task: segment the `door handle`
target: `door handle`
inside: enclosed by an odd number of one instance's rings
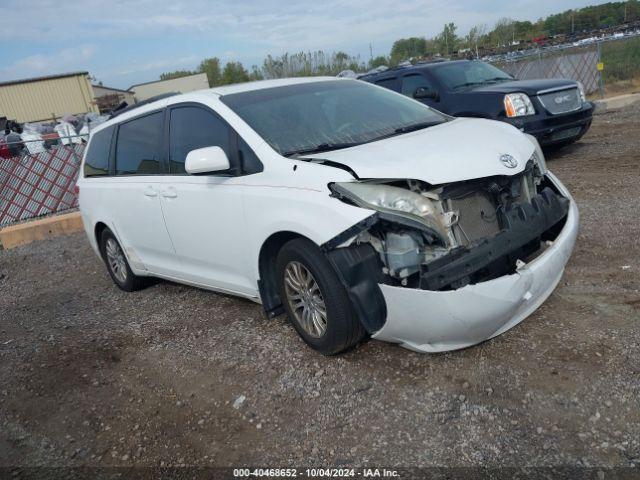
[[[178,196],[176,191],[174,187],[169,187],[165,190],[162,190],[160,193],[163,197],[168,198],[175,198]]]
[[[148,197],[155,197],[157,196],[157,192],[153,187],[149,186],[148,186],[143,190],[143,194]]]

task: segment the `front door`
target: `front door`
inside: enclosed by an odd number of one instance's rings
[[[195,149],[212,146],[220,146],[229,158],[233,158],[231,146],[234,134],[228,125],[212,111],[205,107],[191,105],[181,106],[171,107],[169,114],[169,181],[160,193],[162,208],[167,228],[184,272],[181,279],[187,281],[231,292],[250,295],[255,294],[256,286],[250,279],[247,257],[247,232],[243,210],[243,177],[233,176],[232,172],[224,172],[208,175],[186,175],[184,164],[188,152]]]

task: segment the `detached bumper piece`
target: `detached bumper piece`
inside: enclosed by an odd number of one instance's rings
[[[485,281],[514,271],[516,260],[534,252],[539,246],[540,238],[566,217],[569,210],[569,200],[557,194],[548,187],[532,198],[531,203],[519,204],[502,213],[503,230],[491,238],[486,238],[473,245],[456,248],[449,253],[427,264],[422,265],[420,275],[420,288],[424,290],[447,290],[459,288],[471,282]]]
[[[341,281],[346,288],[348,295],[352,302],[355,313],[368,333],[375,332],[383,326],[387,315],[386,304],[378,284],[383,282],[381,263],[378,253],[369,245],[358,245],[345,248],[339,248],[327,253],[329,260],[337,271]]]

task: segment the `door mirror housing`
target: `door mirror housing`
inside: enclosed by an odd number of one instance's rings
[[[230,163],[228,158],[223,149],[217,146],[211,146],[190,151],[187,155],[185,163],[185,169],[188,174],[199,174],[225,171],[230,169]]]
[[[414,99],[427,99],[438,100],[439,97],[438,92],[427,87],[418,87],[415,91],[413,95]]]

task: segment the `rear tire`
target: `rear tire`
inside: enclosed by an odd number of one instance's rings
[[[150,283],[150,279],[147,277],[136,276],[132,271],[122,248],[113,233],[106,227],[101,235],[100,242],[100,250],[108,271],[113,281],[121,290],[129,292],[136,291],[147,287]]]
[[[346,291],[333,267],[320,249],[312,241],[300,238],[287,242],[279,252],[276,262],[276,271],[280,296],[289,319],[301,338],[312,348],[325,355],[335,355],[351,348],[364,339],[366,333],[362,325],[355,315]]]

